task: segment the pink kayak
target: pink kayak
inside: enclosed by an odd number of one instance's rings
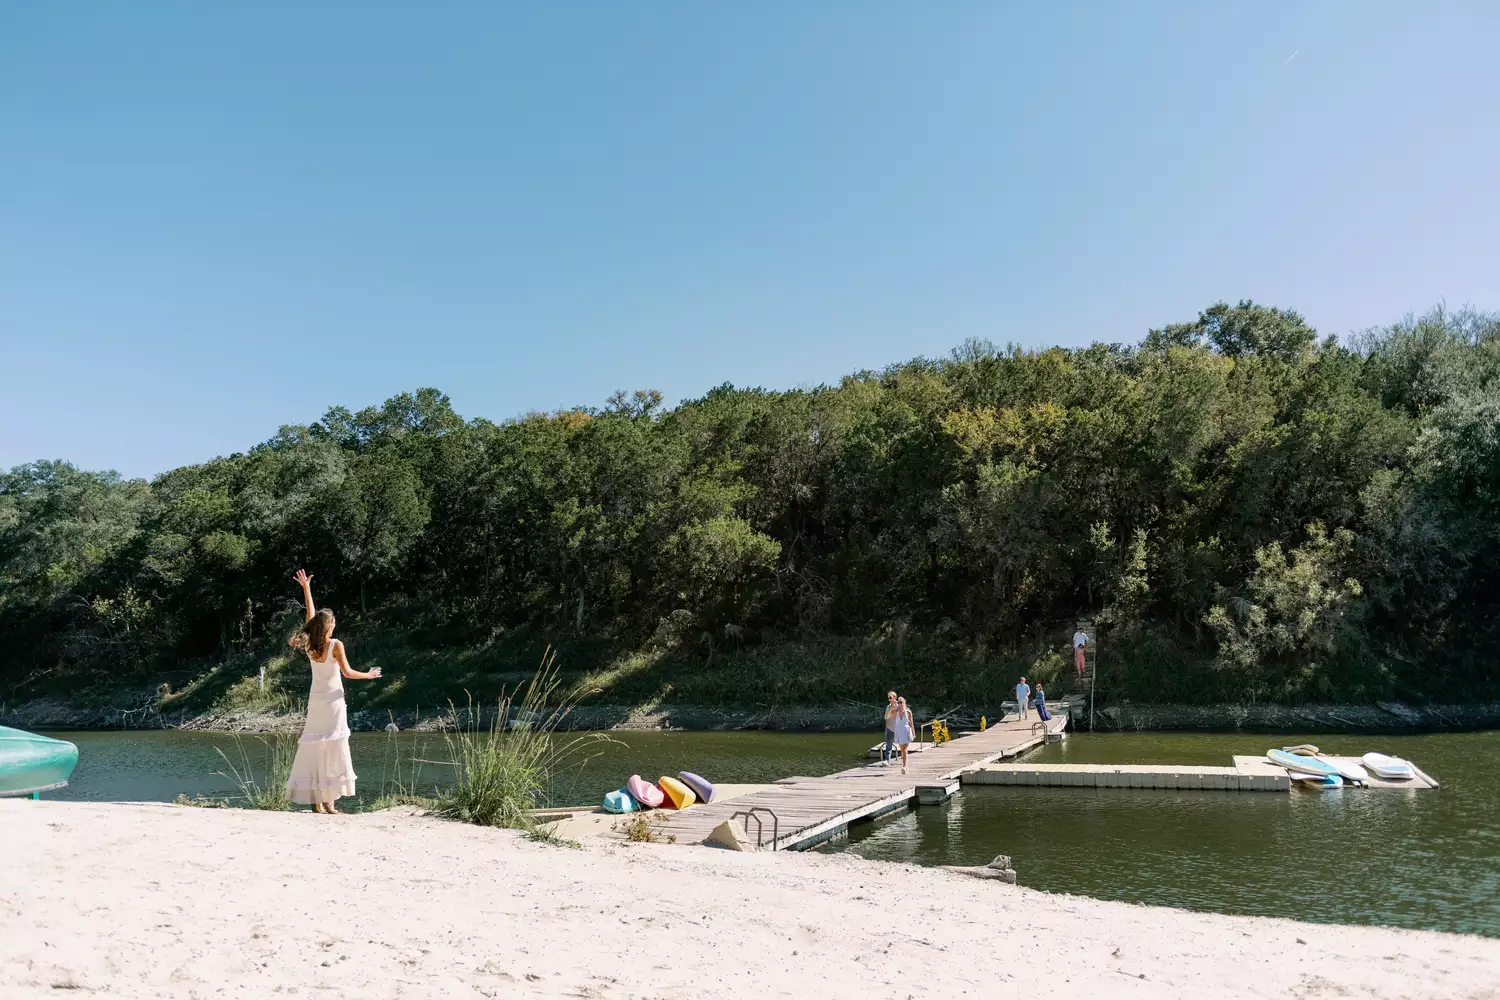
[[[661,788],[652,783],[646,782],[638,775],[632,775],[625,784],[625,789],[641,806],[652,808],[661,806],[665,799],[665,795]]]

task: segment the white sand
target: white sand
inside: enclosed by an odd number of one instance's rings
[[[528,843],[513,834],[398,813],[329,817],[170,807],[0,800],[0,997],[286,997],[458,998],[515,996],[689,998],[1123,997],[1500,998],[1500,941],[1474,937],[1199,914],[1049,894],[912,866],[861,861],[847,855],[741,854],[698,847],[616,844],[592,839],[579,851]]]

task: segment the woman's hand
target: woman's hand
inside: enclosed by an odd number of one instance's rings
[[[309,590],[312,576],[306,573],[304,569],[299,569],[294,576],[294,581],[298,583],[304,590]]]
[[[378,679],[383,675],[380,667],[373,667],[367,673],[368,679]]]

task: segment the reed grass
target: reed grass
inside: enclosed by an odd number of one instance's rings
[[[234,740],[240,759],[238,766],[222,748],[216,748],[229,771],[214,772],[231,779],[239,789],[240,795],[249,808],[278,811],[291,809],[293,804],[286,787],[296,753],[297,741],[287,733],[254,738],[266,748],[266,766],[263,779],[259,777],[242,738],[236,734]]]
[[[564,691],[555,654],[549,648],[544,654],[541,665],[519,694],[502,692],[492,715],[479,709],[471,699],[463,711],[451,706],[457,729],[444,735],[451,760],[443,762],[455,767],[454,782],[438,791],[435,814],[478,825],[520,829],[537,836],[540,828],[531,811],[545,804],[554,781],[567,770],[576,770],[597,754],[588,750],[613,741],[598,733],[567,738],[559,736],[559,729],[577,702],[577,694]]]

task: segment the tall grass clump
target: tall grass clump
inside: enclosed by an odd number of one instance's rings
[[[531,811],[544,804],[554,781],[562,772],[580,767],[595,755],[586,753],[587,749],[609,739],[599,733],[564,739],[559,734],[560,726],[576,704],[577,694],[561,693],[561,679],[555,655],[548,649],[541,664],[516,701],[515,693],[502,693],[486,726],[483,713],[471,700],[465,710],[452,709],[458,723],[456,731],[444,734],[456,780],[438,793],[435,814],[479,825],[519,829],[535,834],[539,828]]]
[[[231,779],[239,789],[240,795],[250,808],[269,810],[288,810],[293,806],[286,787],[297,748],[297,739],[287,734],[278,734],[270,737],[255,737],[266,749],[266,765],[263,779],[257,777],[257,770],[252,762],[244,741],[237,734],[234,739],[240,762],[238,766],[221,747],[216,749],[229,771],[214,772]]]

